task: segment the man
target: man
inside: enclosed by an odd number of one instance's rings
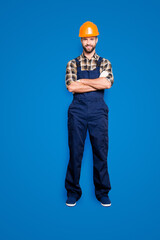
[[[111,189],[110,179],[109,178],[107,161],[108,149],[108,115],[109,109],[107,105],[104,101],[104,89],[109,89],[113,84],[114,80],[110,61],[97,55],[95,51],[99,33],[97,27],[94,23],[87,21],[80,27],[79,36],[81,39],[83,50],[82,54],[78,57],[68,62],[66,69],[66,77],[65,81],[68,91],[73,93],[73,100],[68,109],[68,140],[70,153],[70,157],[67,169],[65,181],[65,187],[67,191],[67,197],[66,206],[75,206],[77,201],[78,201],[83,193],[79,184],[82,159],[87,130],[88,129],[93,152],[93,177],[95,189],[95,194],[98,201],[104,206],[111,206],[111,202],[109,198],[108,194]]]

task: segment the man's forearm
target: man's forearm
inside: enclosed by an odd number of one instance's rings
[[[80,83],[81,82],[86,85],[89,86],[97,88],[98,90],[107,89],[105,88],[110,88],[111,86],[111,82],[109,81],[104,77],[99,77],[101,78],[91,79],[80,79]]]
[[[94,91],[99,90],[95,87],[93,87],[86,84],[81,83],[83,82],[74,81],[69,85],[68,90],[71,92],[76,93],[80,93]]]

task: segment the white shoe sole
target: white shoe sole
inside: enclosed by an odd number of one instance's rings
[[[67,206],[71,206],[71,207],[76,205],[76,203],[72,204],[66,203]]]
[[[105,204],[101,203],[101,205],[106,207],[111,206],[111,202],[110,204]]]

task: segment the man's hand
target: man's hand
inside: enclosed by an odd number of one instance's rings
[[[81,78],[79,82],[79,80],[75,81],[72,81],[71,83],[67,88],[69,92],[78,93],[80,93],[93,91],[99,90],[97,88],[90,86],[86,84],[84,84],[81,82]]]
[[[80,83],[81,82],[86,85],[97,88],[99,90],[106,89],[107,87],[107,89],[111,87],[111,82],[106,79],[106,77],[98,77],[100,78],[92,79],[80,79]]]

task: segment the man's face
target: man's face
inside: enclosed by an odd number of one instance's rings
[[[98,41],[98,38],[96,37],[82,37],[81,40],[82,45],[85,52],[90,53],[94,50]]]

